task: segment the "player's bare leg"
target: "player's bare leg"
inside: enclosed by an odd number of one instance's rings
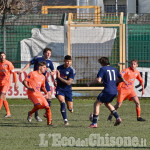
[[[136,96],[131,99],[134,101],[134,102],[136,106],[137,120],[138,121],[147,121],[141,117],[141,110],[139,98]]]
[[[59,100],[60,104],[60,109],[62,116],[64,120],[64,123],[66,126],[69,125],[67,117],[67,115],[65,103],[65,97],[61,95],[57,95],[57,99]]]
[[[93,119],[92,124],[87,128],[97,128],[97,124],[98,118],[100,111],[100,107],[102,103],[100,101],[96,100],[96,102],[94,104]]]
[[[73,113],[73,102],[71,101],[66,101],[67,107],[70,112]]]

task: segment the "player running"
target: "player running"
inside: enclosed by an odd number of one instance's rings
[[[122,82],[118,85],[118,93],[117,104],[114,106],[116,110],[120,107],[121,107],[123,101],[127,99],[129,99],[129,101],[132,101],[133,100],[136,106],[137,120],[138,121],[147,121],[141,117],[141,111],[140,102],[138,97],[135,91],[134,90],[134,85],[135,79],[139,80],[140,84],[141,82],[142,90],[142,96],[145,92],[143,80],[141,76],[139,71],[136,69],[138,66],[138,61],[134,59],[135,60],[131,60],[131,64],[129,68],[124,69],[121,73],[124,79],[128,82],[128,86]],[[112,114],[110,114],[108,118],[108,120],[112,121]]]
[[[39,56],[35,57],[24,67],[20,73],[21,73],[31,66],[32,65],[34,65],[34,71],[37,70],[38,70],[38,63],[41,62],[45,61],[46,63],[47,70],[50,69],[51,71],[50,75],[51,73],[52,77],[55,73],[53,64],[51,60],[50,59],[52,51],[50,48],[45,48],[43,51],[43,56]],[[49,84],[47,80],[46,73],[47,75],[47,71],[44,73],[42,74],[46,77],[45,84],[46,88],[48,95],[47,93],[47,98],[46,98],[48,103],[49,103],[50,108],[51,106],[51,90]],[[39,117],[37,110],[35,113],[35,119],[40,122],[43,120]],[[44,117],[46,117],[46,114],[44,114]]]
[[[18,89],[17,80],[16,73],[14,71],[14,67],[12,63],[10,61],[6,60],[6,54],[4,52],[0,52],[0,110],[1,110],[3,103],[7,114],[3,117],[9,118],[7,117],[11,117],[10,108],[9,110],[9,105],[6,99],[6,94],[10,87],[11,83],[11,74],[13,74],[13,80],[15,84],[14,87],[16,89]]]
[[[44,109],[46,110],[47,118],[47,125],[51,125],[51,111],[48,103],[44,97],[41,92],[41,88],[42,90],[46,95],[47,93],[45,86],[45,76],[43,74],[46,70],[46,62],[39,62],[38,65],[38,70],[30,72],[27,77],[26,77],[22,83],[23,83],[23,84],[28,90],[27,95],[28,93],[28,98],[33,102],[34,106],[34,107],[30,112],[29,110],[27,119],[30,123],[32,120],[32,114],[36,112],[36,111],[40,109]]]
[[[56,90],[56,96],[60,103],[60,109],[62,116],[64,120],[64,124],[67,125],[69,125],[67,118],[67,115],[65,103],[67,104],[67,107],[70,112],[73,112],[73,106],[72,91],[72,87],[71,85],[74,79],[75,75],[75,70],[71,67],[72,61],[72,60],[71,56],[67,55],[64,58],[64,64],[57,67],[57,76],[56,83],[57,81],[56,85],[57,83]]]
[[[111,111],[113,115],[116,119],[116,121],[114,125],[115,126],[119,125],[122,121],[114,107],[113,107],[111,103],[117,94],[117,88],[116,84],[117,78],[122,78],[121,74],[118,71],[118,70],[110,66],[109,59],[106,57],[102,57],[98,60],[102,67],[100,69],[97,75],[97,77],[94,81],[87,84],[89,87],[91,84],[95,84],[98,83],[103,82],[104,86],[104,90],[98,95],[97,99],[94,104],[94,109],[92,123],[89,127],[90,128],[95,128],[99,127],[97,125],[98,117],[100,110],[99,111],[101,104],[105,103],[103,104]],[[123,78],[122,80],[124,80]],[[126,82],[125,80],[124,82]]]

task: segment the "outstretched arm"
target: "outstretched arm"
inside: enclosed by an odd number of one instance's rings
[[[28,69],[31,65],[31,63],[29,61],[28,64],[26,64],[24,68],[20,71],[17,72],[20,73],[21,73]]]

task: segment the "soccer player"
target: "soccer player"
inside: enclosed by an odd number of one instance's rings
[[[100,109],[99,111],[101,104],[105,103],[104,104],[112,113],[116,119],[116,121],[114,125],[115,126],[119,125],[122,122],[121,119],[115,109],[112,105],[111,103],[117,94],[117,88],[116,84],[117,78],[122,78],[121,74],[118,71],[118,70],[110,66],[109,59],[106,57],[102,57],[98,60],[102,67],[100,69],[97,75],[97,77],[94,81],[87,84],[89,87],[91,84],[95,84],[98,83],[103,82],[104,86],[104,90],[98,95],[97,99],[94,104],[94,108],[92,124],[88,127],[91,128],[97,128],[98,114],[99,116]],[[124,80],[123,78],[122,80]]]
[[[10,61],[6,60],[6,54],[4,52],[0,52],[0,110],[1,110],[3,103],[6,111],[6,115],[3,117],[9,118],[7,117],[11,117],[10,108],[9,110],[9,105],[6,99],[6,94],[9,89],[9,88],[11,84],[11,74],[13,74],[13,80],[15,84],[14,83],[14,88],[17,89],[18,89],[17,80],[16,73],[14,71],[14,67],[12,63]]]
[[[64,64],[57,67],[57,76],[56,81],[57,79],[56,84],[57,84],[56,89],[56,96],[60,103],[60,109],[62,116],[64,120],[64,123],[66,126],[69,125],[67,118],[67,115],[65,103],[67,104],[67,107],[70,112],[73,112],[73,106],[72,91],[72,87],[71,85],[74,79],[75,75],[75,70],[71,67],[72,61],[72,59],[70,55],[66,55],[64,58]]]
[[[49,74],[53,75],[55,74],[54,67],[52,61],[50,59],[52,51],[50,48],[45,48],[43,51],[43,56],[38,56],[34,58],[24,67],[20,73],[22,73],[24,71],[32,65],[34,65],[34,71],[37,70],[38,70],[38,62],[40,62],[45,61],[46,63],[47,70],[48,69],[52,70],[51,71],[51,73]],[[49,84],[47,80],[47,78],[46,78],[45,83],[47,92],[48,92],[47,96],[47,100],[49,104],[50,108],[51,106],[51,90]],[[35,119],[40,122],[43,120],[39,117],[38,112],[37,110],[35,113]],[[45,76],[46,77],[46,75],[47,71],[44,73],[43,73]],[[44,114],[44,117],[46,117],[46,114]]]
[[[27,119],[30,123],[32,120],[32,114],[36,112],[36,111],[40,109],[44,109],[46,110],[47,118],[47,125],[51,125],[51,112],[50,107],[48,103],[44,97],[41,92],[41,88],[46,95],[47,93],[47,91],[45,87],[45,76],[43,74],[46,70],[46,62],[39,62],[38,65],[38,70],[30,72],[26,78],[25,78],[23,82],[22,82],[24,86],[28,89],[28,98],[33,102],[34,106],[34,107],[30,112],[29,110]]]
[[[143,80],[141,76],[139,71],[136,69],[138,66],[138,61],[134,59],[135,60],[131,60],[130,65],[130,67],[123,70],[122,71],[121,73],[123,77],[128,83],[128,85],[127,85],[122,82],[118,85],[118,93],[117,104],[114,106],[116,110],[120,107],[121,107],[123,101],[127,99],[129,99],[129,101],[132,101],[133,100],[136,106],[137,120],[138,121],[144,121],[146,120],[141,117],[141,111],[140,102],[138,97],[135,91],[134,90],[134,85],[135,79],[138,79],[141,84],[142,88],[142,96],[145,92]],[[108,120],[112,121],[112,114],[110,114],[108,118]]]

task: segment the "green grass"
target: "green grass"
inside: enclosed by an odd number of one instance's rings
[[[123,121],[121,125],[116,127],[114,126],[115,118],[112,122],[108,122],[107,119],[109,112],[106,107],[102,105],[98,123],[98,128],[92,129],[86,128],[90,125],[89,116],[93,109],[93,103],[95,100],[95,98],[88,99],[74,98],[74,113],[67,112],[69,122],[71,126],[65,127],[62,118],[60,112],[59,102],[55,99],[53,99],[52,104],[53,127],[48,127],[46,124],[46,120],[43,116],[44,110],[39,111],[40,115],[44,122],[38,122],[33,118],[32,124],[26,120],[27,116],[27,112],[33,107],[32,103],[28,100],[8,100],[12,114],[12,118],[5,118],[2,116],[6,113],[3,106],[0,112],[0,149],[7,150],[37,150],[41,149],[46,150],[51,149],[55,150],[55,149],[59,150],[63,149],[68,150],[79,150],[77,149],[86,150],[93,150],[97,149],[104,150],[116,150],[116,149],[120,150],[130,149],[128,150],[138,149],[131,147],[108,147],[102,146],[101,148],[97,147],[70,147],[69,146],[65,147],[52,147],[52,142],[53,144],[52,138],[48,138],[48,134],[61,134],[62,137],[74,137],[76,141],[79,137],[82,140],[89,137],[92,134],[98,134],[102,137],[105,137],[109,135],[109,137],[129,137],[133,138],[135,135],[139,140],[142,138],[146,139],[147,147],[143,148],[138,148],[139,150],[146,149],[150,149],[150,135],[149,137],[150,123],[149,109],[150,101],[148,100],[141,100],[142,113],[142,117],[146,119],[146,122],[136,122],[136,116],[135,105],[133,102],[125,101],[122,106],[118,111],[119,114]],[[48,147],[40,147],[39,145],[41,141],[40,138],[40,134],[45,134],[45,141],[48,140]],[[115,99],[113,103],[115,105]]]

